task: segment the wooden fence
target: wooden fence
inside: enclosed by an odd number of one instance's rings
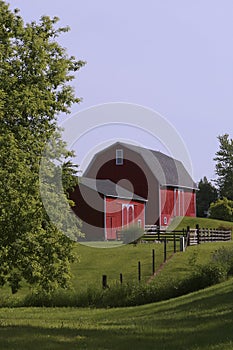
[[[221,230],[217,229],[201,228],[197,227],[196,229],[191,229],[189,230],[188,241],[188,245],[194,245],[204,243],[214,242],[229,241],[231,240],[232,233],[231,230]]]
[[[143,236],[135,241],[156,243],[163,243],[163,262],[156,273],[155,266],[155,249],[152,249],[152,274],[149,281],[160,271],[166,261],[170,258],[178,251],[184,251],[187,245],[194,245],[204,243],[206,242],[229,241],[231,240],[231,230],[227,230],[209,229],[201,228],[197,225],[195,229],[191,229],[188,227],[182,230],[169,230],[161,229],[157,226],[153,225],[146,225],[145,228],[145,232]],[[138,277],[138,281],[140,284],[142,277],[142,268],[141,261],[138,261],[138,266],[137,271]],[[103,289],[109,288],[107,281],[107,275],[102,275],[102,285]],[[122,232],[118,230],[118,239],[122,241]],[[124,274],[120,273],[120,283],[123,284],[123,275]]]
[[[160,242],[165,240],[174,242],[180,240],[181,237],[184,237],[185,241],[185,245],[193,245],[210,242],[230,241],[232,233],[231,230],[224,230],[214,229],[200,228],[197,224],[195,229],[191,229],[188,227],[182,230],[172,230],[174,231],[169,230],[161,229],[157,226],[153,225],[145,225],[145,234],[141,237],[141,242]]]
[[[157,226],[153,225],[146,225],[145,228],[145,232],[141,239],[142,242],[160,242],[165,240],[169,241],[180,240],[180,238],[181,236],[186,238],[187,236],[187,230],[183,229],[184,230],[169,230],[161,229]]]

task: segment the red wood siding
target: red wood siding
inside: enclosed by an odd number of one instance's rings
[[[188,191],[190,192],[185,192],[185,210],[186,208],[185,216],[195,217],[196,215],[196,195],[195,191]]]
[[[111,198],[107,197],[105,200],[106,225],[105,230],[105,239],[110,240],[116,240],[117,236],[116,232],[124,227],[126,227],[131,224],[138,225],[138,220],[141,220],[141,227],[144,227],[145,223],[144,219],[145,215],[145,206],[143,202],[133,201],[134,200],[128,201],[123,199],[115,198]]]
[[[148,200],[146,207],[146,222],[149,224],[159,224],[159,185],[157,180],[154,176],[142,157],[136,153],[123,146],[120,147],[123,151],[124,160],[122,165],[116,165],[116,151],[120,146],[113,145],[112,146],[99,153],[93,160],[88,168],[85,172],[84,176],[99,179],[109,179],[115,183],[119,183],[121,186],[138,195]]]
[[[160,225],[165,226],[170,224],[172,218],[176,216],[187,216],[196,217],[196,196],[195,191],[179,189],[169,188],[162,188],[160,191],[160,208],[161,214]]]
[[[160,192],[160,208],[161,212],[160,225],[163,226],[169,225],[170,222],[172,217],[174,216],[174,189],[161,189]]]

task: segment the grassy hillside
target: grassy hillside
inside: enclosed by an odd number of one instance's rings
[[[116,248],[94,248],[79,244],[75,245],[75,253],[78,257],[78,261],[72,264],[72,272],[73,276],[72,281],[72,285],[75,291],[81,291],[91,287],[96,288],[101,288],[102,284],[102,275],[107,275],[107,281],[109,285],[114,284],[120,280],[120,273],[123,273],[123,282],[126,283],[137,282],[138,276],[138,261],[141,261],[141,268],[142,282],[146,282],[152,274],[152,249],[155,249],[156,255],[155,264],[156,270],[160,266],[163,260],[163,248],[162,244],[141,244],[136,246],[132,245],[126,245]],[[11,297],[12,301],[23,297],[30,291],[25,285],[17,294]],[[0,301],[1,306],[1,298],[7,296],[11,293],[9,288],[1,288]],[[171,252],[172,247],[168,248],[168,256]]]
[[[80,262],[73,265],[73,275],[74,273],[73,283],[75,290],[79,290],[84,289],[91,285],[97,288],[101,286],[101,279],[103,274],[108,275],[108,281],[110,285],[119,281],[119,274],[123,273],[123,283],[137,282],[138,274],[138,261],[141,260],[141,267],[142,281],[146,282],[152,274],[152,249],[156,250],[155,251],[156,271],[163,262],[163,253],[164,249],[163,244],[140,244],[136,246],[129,245],[114,249],[98,249],[81,246],[76,248],[80,258]],[[176,253],[164,266],[162,272],[155,278],[155,284],[158,279],[168,280],[172,278],[180,279],[186,276],[191,272],[191,268],[197,264],[203,264],[209,261],[213,252],[217,249],[224,246],[232,246],[233,242],[217,242],[215,243],[208,243],[189,247],[184,253],[180,252]],[[169,258],[173,253],[173,242],[167,243],[167,257]]]
[[[221,220],[217,220],[208,218],[190,217],[178,217],[174,219],[169,227],[169,229],[175,229],[179,230],[186,229],[188,225],[191,228],[195,228],[197,223],[198,225],[199,223],[200,228],[220,228],[218,227],[231,228],[233,231],[233,222],[230,222]]]
[[[114,283],[119,280],[120,273],[123,273],[123,279],[124,283],[137,281],[138,275],[138,261],[141,261],[142,281],[146,281],[150,276],[152,272],[152,249],[156,249],[156,267],[157,269],[163,260],[163,248],[161,244],[152,245],[148,244],[141,244],[136,246],[132,245],[125,245],[121,247],[108,249],[104,248],[93,248],[82,245],[76,246],[76,251],[79,256],[79,263],[73,264],[72,269],[74,276],[73,283],[76,290],[82,289],[92,285],[97,286],[101,286],[102,275],[107,275],[108,279],[108,283]]]
[[[156,271],[163,262],[163,244],[157,244],[140,244],[136,246],[132,245],[127,245],[115,248],[94,248],[83,245],[76,245],[75,250],[80,260],[72,265],[72,272],[73,274],[72,283],[74,290],[78,293],[89,288],[101,288],[102,275],[107,275],[109,286],[119,281],[121,272],[123,275],[123,283],[125,284],[133,282],[137,284],[138,274],[138,262],[141,261],[141,268],[142,282],[147,282],[152,273],[152,249],[155,249],[155,266]],[[172,278],[184,278],[190,271],[190,264],[197,263],[202,263],[209,259],[213,251],[218,247],[224,245],[223,243],[211,243],[209,244],[203,244],[197,247],[191,247],[184,253],[178,253],[168,262],[160,275],[156,277],[155,284],[159,280],[166,281]],[[179,228],[185,228],[189,225],[191,227],[195,227],[196,223],[199,223],[200,227],[217,227],[221,225],[229,227],[232,223],[215,220],[198,218],[183,218]],[[4,304],[7,299],[7,306],[10,294],[10,301],[16,302],[24,297],[28,293],[30,289],[24,285],[23,287],[16,295],[12,296],[9,288],[1,288],[0,301],[0,305]],[[173,252],[173,244],[170,242],[167,246],[167,256],[169,257]],[[232,243],[225,243],[227,245]]]
[[[65,308],[48,309],[39,308],[0,309],[0,348],[6,350],[42,350],[72,350],[76,349],[107,350],[128,350],[129,346],[136,350],[168,350],[226,350],[233,349],[233,311],[232,307],[233,293],[233,279],[224,283],[183,297],[163,302],[131,308],[113,309],[104,310]]]
[[[140,244],[136,246],[130,245],[120,247],[122,248],[108,249],[102,249],[92,248],[81,245],[77,245],[75,250],[80,260],[72,265],[72,270],[73,274],[72,283],[75,292],[79,293],[90,288],[101,289],[102,277],[103,273],[107,276],[110,287],[118,282],[120,273],[123,273],[123,284],[126,285],[131,282],[138,283],[138,261],[141,261],[141,273],[142,283],[148,281],[152,274],[152,249],[155,250],[155,266],[156,271],[163,262],[163,244],[152,244]],[[169,281],[175,279],[176,281],[184,278],[192,272],[192,268],[198,264],[206,264],[214,251],[220,247],[225,246],[232,246],[233,242],[218,243],[208,243],[190,247],[183,253],[179,252],[174,255],[164,266],[162,270],[159,274],[152,282],[158,285],[160,283],[165,284]],[[0,298],[0,305],[8,305],[12,302],[17,304],[30,291],[25,285],[17,294],[12,296],[9,288],[4,287],[1,291]],[[169,258],[173,253],[173,242],[167,243],[167,257]]]
[[[196,266],[201,265],[207,264],[211,259],[213,253],[218,249],[222,247],[233,247],[233,241],[229,242],[221,243],[223,242],[207,243],[188,247],[185,252],[179,252],[174,255],[172,259],[167,262],[164,267],[162,272],[153,280],[153,283],[157,283],[160,281],[167,281],[171,279],[178,280],[183,279],[192,273],[192,271]]]

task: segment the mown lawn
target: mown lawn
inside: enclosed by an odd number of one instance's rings
[[[135,350],[211,350],[226,350],[233,349],[233,309],[232,305],[233,295],[233,279],[221,284],[189,295],[163,302],[130,308],[112,309],[91,309],[57,308],[53,309],[39,308],[32,308],[0,309],[0,349],[9,350],[64,350],[88,349],[95,350],[122,350],[131,348]]]
[[[79,292],[91,288],[102,288],[102,276],[107,274],[107,282],[109,286],[120,282],[120,275],[122,272],[123,278],[123,283],[137,283],[138,279],[138,262],[141,261],[141,279],[142,283],[146,282],[150,277],[152,273],[152,250],[155,249],[155,267],[157,270],[163,261],[163,244],[140,244],[136,246],[132,245],[122,245],[121,247],[113,248],[95,248],[86,246],[78,243],[75,247],[75,253],[78,257],[78,260],[72,264],[72,279],[71,284],[75,292]],[[31,290],[23,283],[23,288],[15,295],[11,296],[11,290],[7,287],[1,288],[0,299],[0,307],[2,303],[1,300],[6,298],[16,302],[24,297]],[[172,254],[172,245],[168,250],[168,256]]]
[[[73,283],[75,290],[80,290],[92,286],[101,286],[102,280],[102,275],[107,275],[108,282],[110,285],[120,281],[120,273],[122,273],[124,283],[137,282],[138,278],[138,262],[141,261],[141,270],[142,282],[146,282],[152,274],[152,250],[155,249],[155,266],[157,270],[163,261],[163,244],[139,244],[137,245],[127,245],[117,248],[101,249],[93,248],[82,245],[78,245],[76,248],[77,255],[79,256],[79,263],[73,264],[72,271],[74,276]],[[173,247],[171,245],[168,250],[168,256],[172,254]]]
[[[221,220],[217,220],[208,218],[190,217],[178,217],[174,219],[169,227],[169,229],[173,229],[178,230],[186,229],[188,225],[191,228],[195,228],[197,223],[198,225],[199,223],[199,227],[202,228],[229,228],[233,230],[233,222],[230,222]]]
[[[199,245],[193,246],[188,247],[185,252],[178,252],[174,255],[172,259],[167,261],[163,268],[162,273],[155,277],[152,283],[156,283],[159,279],[159,281],[165,281],[171,279],[183,279],[188,275],[192,273],[192,271],[200,265],[203,265],[209,262],[212,258],[212,254],[218,249],[225,247],[233,248],[233,241],[228,242],[204,243]]]

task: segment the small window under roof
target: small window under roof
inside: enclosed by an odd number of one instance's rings
[[[116,165],[122,165],[123,163],[123,149],[116,149]]]

